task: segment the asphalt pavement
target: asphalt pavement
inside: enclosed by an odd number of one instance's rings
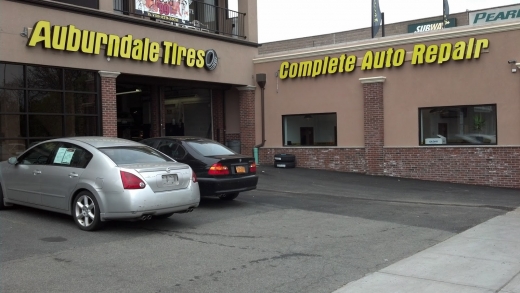
[[[303,169],[283,170],[266,168],[263,172],[279,174],[278,178],[289,178],[260,188],[285,189],[289,192],[319,192],[321,187],[334,191],[336,183],[348,181],[350,187],[348,191],[337,189],[337,196],[345,196],[382,201],[409,202],[440,205],[447,204],[488,207],[510,211],[505,214],[494,217],[478,225],[435,245],[350,283],[333,293],[398,293],[434,293],[443,292],[466,293],[520,293],[520,210],[517,203],[520,198],[520,190],[495,188],[447,183],[422,181],[394,178],[375,178],[370,176],[350,174],[346,177],[338,173],[318,172],[320,178],[311,175],[311,171]],[[368,186],[372,187],[370,192],[365,192]]]

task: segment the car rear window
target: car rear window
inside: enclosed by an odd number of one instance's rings
[[[147,147],[127,147],[117,147],[99,148],[99,150],[105,154],[118,165],[125,164],[148,163],[169,162],[174,161],[159,152],[151,148]]]
[[[187,144],[198,152],[204,156],[228,155],[232,155],[235,154],[233,151],[222,145],[217,143],[205,141],[191,141],[187,142]]]

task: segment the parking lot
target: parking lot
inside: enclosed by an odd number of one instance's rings
[[[234,201],[228,202],[213,198],[204,198],[199,208],[188,214],[177,214],[168,219],[139,222],[108,222],[102,231],[86,232],[79,230],[68,216],[22,207],[0,211],[0,292],[69,292],[73,290],[96,292],[331,292],[346,284],[432,246],[491,218],[503,214],[520,206],[519,190],[504,189],[421,181],[304,169],[277,169],[263,165],[258,170],[260,179],[257,190],[243,193]]]

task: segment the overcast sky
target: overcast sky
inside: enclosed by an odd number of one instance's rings
[[[371,0],[258,0],[258,18],[259,42],[262,43],[344,31],[371,26]],[[381,12],[385,12],[385,24],[436,16],[442,17],[443,0],[379,0]],[[473,10],[513,4],[520,4],[520,0],[449,0],[450,14]]]

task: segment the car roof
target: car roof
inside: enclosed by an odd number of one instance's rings
[[[123,146],[143,146],[142,144],[134,141],[119,138],[107,137],[92,136],[90,137],[70,137],[65,139],[73,141],[77,141],[85,143],[90,145],[96,148],[110,147]]]

